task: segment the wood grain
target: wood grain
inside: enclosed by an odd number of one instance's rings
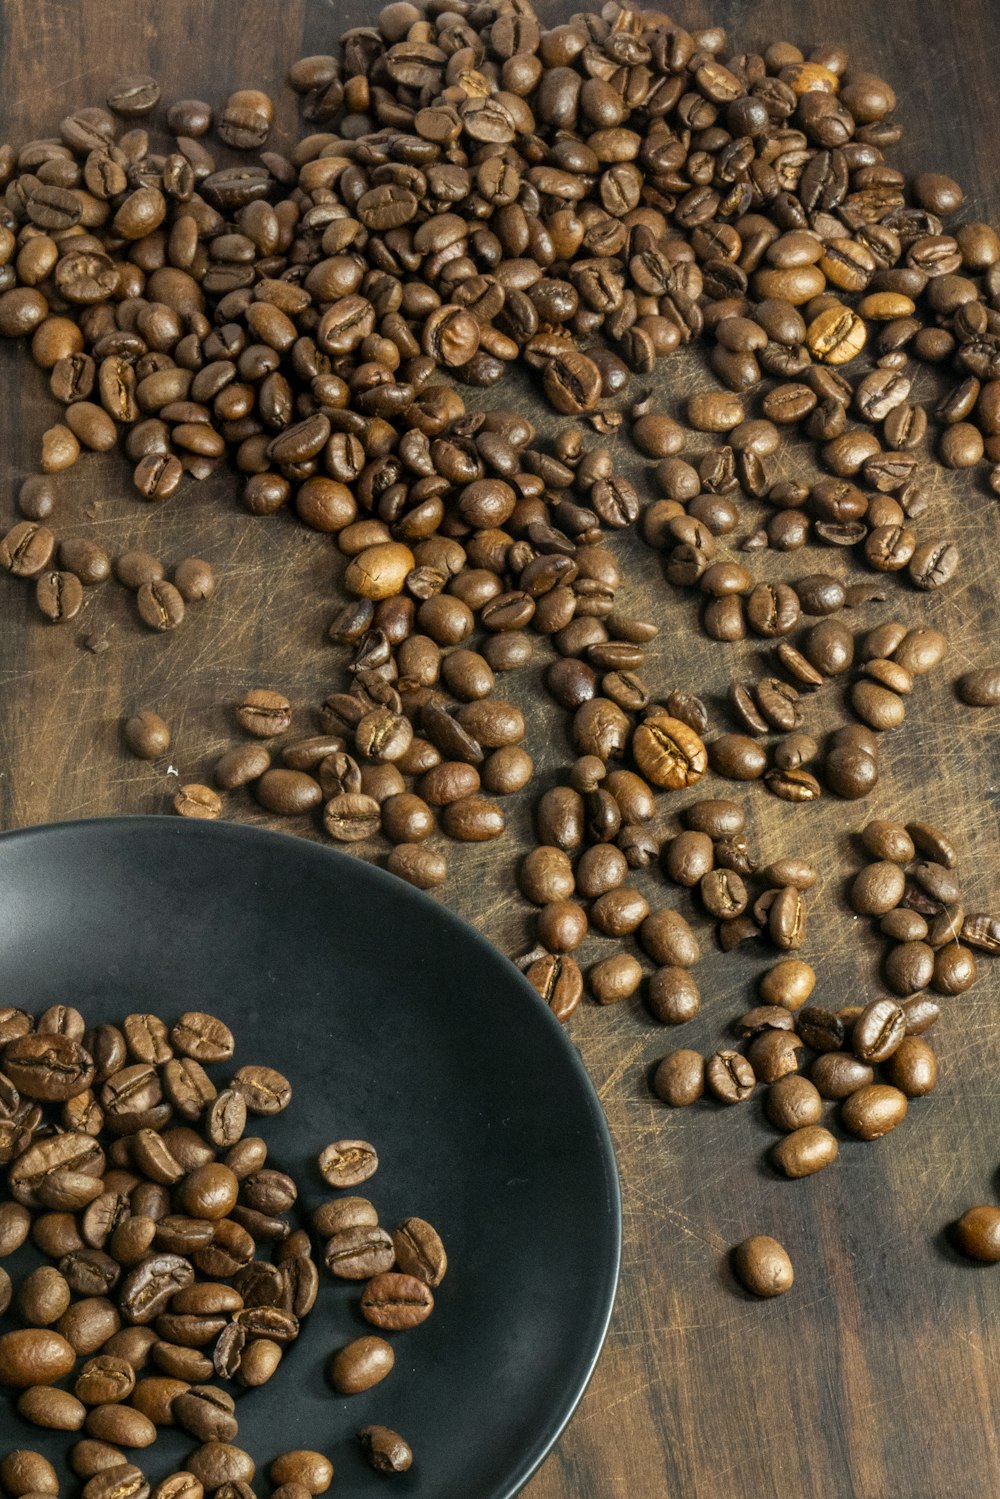
[[[619,1149],[625,1205],[625,1266],[614,1326],[594,1381],[567,1435],[526,1492],[536,1499],[927,1499],[999,1489],[1000,1273],[958,1262],[941,1230],[970,1203],[995,1198],[999,1125],[997,979],[987,963],[973,993],[950,1003],[937,1032],[942,1083],[887,1142],[845,1145],[838,1166],[805,1183],[780,1181],[762,1162],[770,1137],[758,1105],[727,1111],[706,1106],[668,1115],[648,1095],[648,1066],[676,1044],[713,1049],[731,1016],[745,1006],[763,960],[717,953],[708,942],[698,973],[705,999],[701,1015],[680,1033],[657,1030],[637,1003],[608,1012],[585,1006],[570,1027],[605,1105]],[[223,472],[160,508],[135,501],[123,459],[89,457],[60,479],[59,535],[96,535],[113,553],[140,544],[173,563],[192,552],[212,560],[220,592],[167,640],[138,627],[130,598],[114,584],[92,593],[79,625],[55,630],[39,624],[27,587],[0,578],[0,822],[5,827],[111,813],[166,812],[179,781],[204,778],[216,754],[237,740],[230,705],[250,686],[279,686],[293,697],[305,731],[310,707],[338,683],[340,656],[325,640],[340,564],[332,545],[283,516],[255,521],[238,508],[235,480]],[[807,851],[824,862],[807,950],[825,1003],[853,1003],[878,992],[878,941],[844,904],[844,886],[857,861],[851,836],[870,815],[931,818],[955,831],[970,909],[1000,901],[997,847],[1000,768],[996,715],[959,708],[951,681],[980,655],[996,660],[1000,558],[996,502],[975,476],[958,479],[928,465],[935,498],[934,528],[960,545],[966,567],[958,584],[937,598],[891,586],[889,602],[858,611],[859,629],[887,617],[942,625],[953,644],[946,666],[917,686],[907,724],[884,746],[882,782],[869,802],[791,808],[757,791],[745,797],[762,858]],[[295,100],[280,87],[287,65],[301,53],[330,50],[341,27],[372,20],[372,0],[5,0],[0,9],[0,140],[47,135],[70,107],[101,101],[108,82],[126,71],[156,72],[167,98],[198,94],[219,103],[236,86],[263,85],[279,98],[277,148],[296,135]],[[1000,222],[995,58],[1000,54],[1000,8],[982,0],[946,6],[931,0],[766,0],[754,6],[679,0],[671,9],[681,24],[729,23],[739,51],[785,36],[801,45],[843,39],[862,68],[884,72],[897,88],[906,137],[895,159],[908,170],[937,167],[963,180],[969,216]],[[657,559],[633,536],[616,540],[626,578],[622,601],[661,623],[646,675],[657,697],[680,685],[702,690],[725,726],[721,700],[729,679],[750,674],[764,657],[757,644],[714,646],[699,633],[693,602],[665,586]],[[530,942],[529,911],[512,891],[516,860],[528,841],[530,797],[510,807],[511,833],[495,848],[452,850],[444,899],[514,955]],[[4,515],[54,413],[42,378],[18,348],[0,348],[0,448]],[[753,1304],[731,1284],[725,1251],[752,1231],[773,1233],[787,1245],[796,1266],[796,1289],[777,1303]],[[563,720],[539,690],[537,663],[511,680],[508,694],[527,710],[541,787],[569,760]],[[159,707],[175,730],[170,760],[147,768],[123,753],[120,719],[144,703]],[[707,377],[697,354],[664,368],[657,393],[667,411]],[[841,555],[760,558],[761,575],[793,577],[822,566],[856,578]],[[842,722],[842,693],[829,686],[807,708],[811,729]],[[635,880],[655,902],[679,900],[648,870]],[[109,650],[94,656],[79,642],[88,631],[106,631]],[[510,386],[510,395],[548,423],[528,386]],[[231,799],[239,820],[267,822],[249,800]],[[676,802],[663,797],[659,827],[672,829]],[[572,8],[542,1],[543,16],[561,19]],[[622,439],[620,462],[642,476]],[[592,962],[607,945],[593,939],[584,956]]]

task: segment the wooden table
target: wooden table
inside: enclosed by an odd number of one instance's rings
[[[950,1004],[936,1032],[942,1083],[888,1142],[844,1145],[838,1166],[800,1184],[778,1179],[762,1162],[771,1137],[758,1106],[666,1112],[648,1093],[648,1066],[676,1044],[714,1049],[730,1018],[748,1004],[763,959],[722,955],[709,942],[698,972],[706,1003],[684,1031],[664,1034],[636,1003],[608,1012],[584,1005],[570,1026],[606,1107],[620,1155],[625,1207],[624,1271],[615,1321],[596,1376],[565,1438],[526,1492],[537,1499],[929,1499],[1000,1492],[999,1272],[958,1261],[942,1231],[967,1205],[995,1198],[1000,1107],[996,971],[986,961],[976,990]],[[0,822],[4,827],[113,813],[167,812],[178,782],[209,777],[213,757],[238,739],[230,706],[249,686],[279,686],[293,697],[305,732],[309,708],[339,682],[339,657],[325,640],[340,562],[329,542],[283,517],[254,521],[237,506],[235,481],[223,472],[159,508],[136,502],[123,459],[89,457],[60,480],[59,535],[93,534],[113,552],[140,544],[172,563],[193,552],[213,561],[220,591],[170,638],[153,637],[136,623],[131,599],[114,583],[94,593],[76,626],[45,628],[21,583],[0,581]],[[997,823],[1000,771],[995,714],[959,708],[951,682],[982,652],[997,658],[998,504],[976,475],[959,480],[929,465],[940,532],[961,546],[966,570],[950,591],[929,598],[900,586],[853,617],[860,629],[887,617],[941,624],[953,639],[949,661],[913,693],[909,722],[884,745],[882,782],[868,803],[790,807],[756,790],[745,797],[762,857],[808,851],[824,864],[806,953],[819,972],[818,999],[834,1006],[878,994],[878,940],[846,907],[843,888],[858,860],[852,836],[870,815],[931,818],[954,831],[963,853],[967,905],[984,910],[1000,899]],[[220,103],[232,88],[258,84],[279,95],[277,145],[295,138],[295,103],[280,81],[294,57],[331,48],[342,25],[371,21],[375,0],[7,0],[0,12],[0,139],[48,135],[69,108],[102,101],[106,84],[125,71],[155,71],[168,98],[194,94]],[[970,215],[1000,221],[996,87],[1000,8],[980,0],[947,7],[933,0],[773,0],[754,6],[677,0],[673,14],[685,25],[730,22],[740,51],[783,35],[800,44],[843,39],[865,69],[885,72],[897,88],[907,136],[896,158],[906,169],[939,168],[964,181]],[[680,684],[703,691],[727,728],[721,697],[727,683],[759,665],[758,643],[720,647],[699,634],[694,603],[663,584],[657,559],[633,536],[620,536],[626,602],[661,622],[646,674],[657,696]],[[498,846],[454,849],[444,898],[513,955],[530,943],[529,911],[512,890],[517,857],[528,841],[530,802],[511,807],[511,833]],[[19,349],[0,349],[0,437],[5,515],[55,413],[41,377]],[[782,1238],[797,1266],[795,1291],[776,1303],[752,1303],[733,1287],[725,1251],[752,1231]],[[535,666],[510,679],[509,695],[531,711],[529,743],[545,786],[569,760],[562,718],[542,695]],[[147,703],[163,711],[175,731],[170,759],[145,767],[122,750],[121,717]],[[703,374],[697,357],[665,366],[660,396],[669,411]],[[842,555],[761,558],[766,577],[845,567]],[[808,705],[809,726],[825,729],[845,720],[840,689],[830,685]],[[681,899],[648,870],[636,880],[656,901]],[[232,798],[234,817],[265,822],[249,799]],[[87,632],[105,633],[109,649],[93,655],[80,642]],[[671,798],[663,797],[660,828],[674,828]],[[546,17],[571,10],[542,2]]]

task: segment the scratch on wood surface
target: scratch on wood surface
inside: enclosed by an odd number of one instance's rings
[[[67,87],[106,69],[107,61],[102,62],[68,77],[64,79],[53,80],[38,88],[33,88],[29,94],[24,94],[13,100],[6,102],[5,108],[12,111],[30,99],[34,100]]]
[[[645,1039],[641,1039],[621,1058],[611,1073],[598,1089],[598,1096],[603,1103],[606,1096],[623,1075],[630,1070],[645,1050],[646,1046]]]

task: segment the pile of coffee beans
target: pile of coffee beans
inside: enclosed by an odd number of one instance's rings
[[[87,450],[124,446],[142,499],[163,502],[229,455],[245,478],[244,505],[258,517],[288,506],[344,554],[346,603],[331,624],[331,639],[350,650],[349,685],[318,708],[320,735],[286,748],[276,769],[262,746],[239,747],[173,797],[182,815],[218,818],[226,792],[251,783],[262,807],[279,816],[321,811],[324,829],[342,844],[389,838],[391,870],[427,889],[445,880],[446,856],[426,842],[438,826],[456,841],[491,841],[507,826],[501,798],[524,789],[533,772],[521,709],[494,695],[495,676],[531,659],[528,625],[560,652],[546,676],[582,755],[629,758],[650,786],[688,785],[705,770],[763,785],[787,801],[868,794],[878,777],[876,736],[852,725],[820,744],[802,729],[801,693],[845,672],[856,657],[852,632],[827,615],[873,594],[818,572],[793,585],[761,581],[721,547],[748,506],[770,505],[771,519],[742,540],[744,553],[816,544],[859,551],[878,574],[902,570],[919,589],[941,586],[956,570],[954,547],[917,538],[911,523],[929,509],[914,451],[928,423],[911,395],[910,359],[955,364],[963,380],[937,408],[943,461],[962,467],[998,445],[991,357],[1000,242],[984,224],[943,233],[963,199],[958,185],[930,174],[907,186],[882,155],[898,138],[892,89],[828,45],[808,57],[785,43],[727,59],[723,31],[686,32],[658,14],[615,4],[546,29],[528,7],[468,3],[422,13],[402,0],[331,54],[300,59],[289,72],[311,132],[284,156],[267,148],[274,108],[266,93],[244,89],[221,109],[187,99],[166,106],[161,150],[148,131],[161,98],[155,80],[123,80],[100,106],[67,116],[56,140],[0,149],[0,334],[27,337],[65,416],[43,439],[42,471],[21,486],[22,519],[0,544],[0,564],[35,583],[47,618],[70,619],[109,572],[134,591],[143,623],[166,632],[216,586],[208,563],[186,558],[168,580],[158,558],[68,542],[56,546],[54,476]],[[665,551],[667,580],[706,595],[705,630],[716,639],[775,639],[778,671],[730,694],[739,729],[703,743],[698,725],[659,711],[639,673],[655,624],[617,613],[618,563],[601,538],[641,517],[646,540]],[[642,395],[627,407],[633,443],[655,463],[651,503],[574,424],[544,451],[528,418],[508,409],[469,414],[453,382],[492,387],[515,362],[534,370],[552,408],[608,433],[624,424],[614,400],[673,350],[704,334],[724,387],[686,400],[687,427],[717,444],[683,459],[686,430]],[[850,704],[869,730],[898,725],[915,668],[882,642],[863,649]],[[801,428],[829,475],[808,486],[775,473],[780,446]],[[549,912],[555,954],[573,947],[581,915]],[[641,861],[647,840],[629,819],[607,838]],[[204,139],[214,127],[224,150],[261,155],[223,165]],[[635,968],[620,964],[607,974],[614,992],[626,992]],[[788,637],[811,612],[822,616],[795,646]],[[677,724],[666,750],[652,718]],[[772,730],[787,736],[768,752],[759,738]]]
[[[856,875],[850,887],[849,904],[857,915],[877,918],[879,931],[892,941],[882,964],[882,978],[889,991],[905,999],[930,990],[945,997],[965,993],[976,980],[977,966],[974,947],[984,947],[975,916],[969,919],[970,937],[965,930],[967,919],[957,875],[958,856],[952,840],[939,829],[921,821],[903,825],[880,820],[867,823],[860,835],[861,846],[871,861]],[[988,934],[984,949],[990,951]]]
[[[693,1104],[706,1092],[725,1105],[750,1100],[758,1083],[766,1085],[763,1107],[766,1120],[783,1135],[769,1154],[772,1163],[785,1176],[796,1179],[813,1174],[836,1160],[840,1149],[837,1137],[823,1122],[827,1104],[839,1104],[839,1123],[850,1136],[867,1141],[879,1139],[903,1121],[909,1101],[933,1090],[937,1079],[936,1057],[923,1035],[939,1016],[938,1006],[918,994],[906,1000],[882,999],[833,1011],[810,1002],[816,977],[812,966],[799,959],[785,959],[765,973],[760,985],[760,1004],[738,1018],[732,1031],[746,1046],[745,1054],[731,1045],[707,1058],[686,1048],[664,1057],[652,1078],[656,1096],[674,1107]]]
[[[0,1318],[16,1323],[0,1333],[0,1385],[17,1392],[18,1415],[35,1426],[81,1435],[68,1457],[87,1499],[149,1499],[150,1485],[121,1449],[147,1449],[163,1426],[179,1426],[201,1445],[156,1492],[163,1499],[188,1499],[232,1485],[251,1495],[255,1461],[233,1442],[239,1432],[236,1394],[270,1381],[317,1300],[319,1281],[309,1233],[288,1221],[300,1194],[293,1177],[269,1165],[265,1139],[245,1133],[250,1119],[275,1117],[292,1101],[289,1080],[267,1065],[244,1065],[217,1085],[209,1072],[234,1056],[235,1040],[225,1023],[203,1012],[187,1011],[171,1025],[146,1012],[88,1028],[80,1011],[58,1004],[36,1017],[16,1008],[0,1009],[0,1148],[8,1200],[0,1205],[0,1259],[30,1241],[46,1260],[16,1283],[0,1265]],[[364,1281],[360,1313],[377,1330],[394,1332],[426,1320],[448,1263],[444,1248],[431,1224],[412,1216],[386,1234],[370,1201],[341,1195],[317,1207],[313,1226],[325,1241],[324,1260],[335,1277]],[[330,1381],[340,1394],[365,1390],[389,1373],[395,1359],[391,1343],[375,1335],[349,1344],[334,1358]],[[371,1178],[378,1166],[377,1153],[367,1141],[339,1140],[321,1150],[317,1168],[328,1186],[345,1190]],[[319,1453],[294,1452],[275,1460],[269,1472],[283,1499],[326,1491],[334,1470]],[[37,1453],[16,1450],[0,1461],[0,1482],[9,1496],[59,1492],[54,1470]],[[377,1471],[406,1471],[413,1459],[405,1440],[385,1427],[368,1427],[358,1437]]]

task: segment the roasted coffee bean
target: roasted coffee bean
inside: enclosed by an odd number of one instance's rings
[[[413,1461],[413,1452],[408,1442],[390,1427],[371,1425],[360,1429],[357,1435],[364,1454],[370,1466],[378,1473],[405,1473],[411,1468]]]
[[[419,1218],[407,1218],[393,1230],[392,1237],[398,1267],[405,1274],[415,1276],[434,1288],[443,1280],[447,1267],[447,1256],[439,1235],[430,1224]]]
[[[907,1034],[884,1066],[883,1073],[888,1083],[897,1088],[908,1098],[926,1096],[937,1084],[937,1061],[933,1049],[917,1035]]]
[[[353,1226],[334,1231],[324,1251],[328,1270],[341,1280],[367,1280],[392,1268],[396,1251],[386,1231],[375,1226]]]
[[[291,1101],[292,1091],[290,1083],[282,1074],[267,1066],[253,1065],[241,1067],[233,1077],[232,1086],[243,1095],[251,1113],[262,1115],[272,1115],[283,1111]]]
[[[229,1443],[209,1441],[195,1450],[186,1460],[186,1468],[206,1490],[213,1491],[226,1484],[240,1483],[251,1484],[256,1470],[254,1461],[247,1452]]]
[[[842,1123],[848,1132],[863,1140],[877,1140],[901,1123],[907,1111],[907,1098],[900,1089],[884,1084],[870,1084],[859,1089],[846,1099],[841,1110]]]
[[[737,803],[722,799],[695,801],[683,814],[688,828],[704,833],[714,840],[736,836],[742,833],[745,827],[745,815],[742,807]]]
[[[884,962],[884,975],[887,986],[893,993],[905,997],[912,995],[928,986],[934,974],[935,957],[934,950],[924,941],[909,941],[900,944],[889,951]]]
[[[574,959],[566,955],[545,954],[529,965],[524,976],[559,1020],[566,1020],[576,1008],[582,996],[583,986],[583,977],[579,966]]]
[[[7,1452],[0,1462],[0,1480],[6,1492],[16,1499],[27,1494],[59,1494],[59,1481],[56,1472],[49,1461],[42,1454],[29,1449],[20,1448]]]
[[[795,1022],[792,1013],[783,1006],[775,1005],[758,1006],[747,1012],[736,1021],[733,1026],[734,1033],[746,1040],[771,1029],[790,1031],[795,1029]]]
[[[899,864],[887,861],[869,864],[856,876],[851,886],[849,898],[852,909],[859,915],[882,916],[899,905],[906,888],[906,880],[903,870]]]
[[[700,1053],[686,1049],[672,1052],[660,1062],[654,1074],[652,1085],[656,1096],[664,1102],[674,1107],[688,1106],[703,1096],[705,1085],[705,1062]]]
[[[667,874],[677,883],[690,887],[696,885],[713,868],[714,852],[712,840],[707,834],[694,831],[685,831],[670,840],[665,847],[663,863]]]
[[[650,784],[669,789],[679,789],[693,784],[701,778],[707,768],[708,759],[703,741],[685,723],[665,715],[648,718],[637,727],[632,737],[631,749],[639,771]]]
[[[697,983],[689,971],[684,967],[667,965],[658,969],[651,977],[648,992],[648,1002],[654,1017],[662,1023],[679,1024],[693,1017],[700,1007],[700,991]]]
[[[905,1035],[906,1019],[904,1012],[892,1000],[884,999],[869,1004],[855,1022],[851,1032],[851,1047],[859,1059],[869,1064],[880,1064],[887,1061],[899,1047]]]
[[[171,1403],[171,1413],[176,1422],[200,1442],[213,1441],[228,1442],[237,1435],[238,1422],[234,1414],[235,1404],[228,1392],[211,1385],[194,1385],[176,1396]]]
[[[728,1104],[743,1102],[752,1094],[756,1080],[753,1068],[748,1060],[739,1053],[731,1050],[721,1050],[709,1058],[705,1068],[705,1081],[709,1090],[718,1101]]]
[[[65,1377],[72,1369],[77,1355],[72,1343],[52,1328],[14,1330],[0,1336],[0,1384],[10,1388],[25,1388],[38,1385],[50,1385]]]
[[[642,966],[631,954],[618,953],[594,965],[588,973],[588,982],[590,991],[597,1003],[604,1005],[630,998],[637,990],[643,978]]]
[[[955,1224],[954,1236],[957,1246],[968,1258],[987,1263],[1000,1262],[1000,1209],[993,1206],[977,1206],[968,1209]]]
[[[375,1148],[367,1142],[354,1140],[342,1140],[326,1146],[320,1154],[318,1160],[319,1169],[324,1179],[329,1185],[340,1188],[356,1186],[369,1179],[378,1170],[378,1158]]]
[[[795,1179],[814,1174],[833,1162],[839,1153],[839,1147],[835,1136],[822,1125],[808,1125],[792,1131],[776,1144],[771,1153],[771,1158],[776,1168],[786,1176]]]
[[[707,911],[714,917],[725,920],[741,915],[748,903],[749,897],[743,881],[738,874],[728,869],[717,869],[706,873],[699,883],[699,893]]]
[[[373,1325],[386,1330],[401,1330],[415,1326],[427,1319],[433,1309],[434,1299],[429,1287],[413,1276],[397,1273],[378,1274],[369,1281],[361,1298],[361,1315]]]
[[[185,609],[183,598],[173,584],[162,580],[142,584],[137,591],[137,602],[140,619],[151,629],[162,632],[173,629],[183,620]]]
[[[80,1043],[68,1036],[56,1034],[30,1034],[16,1037],[9,1042],[4,1053],[3,1070],[22,1096],[49,1102],[62,1102],[84,1092],[94,1080],[95,1070],[93,1060]]]
[[[236,715],[241,727],[253,735],[264,738],[277,736],[287,731],[291,722],[291,704],[283,694],[265,689],[256,689],[247,693],[238,707]]]
[[[171,736],[169,727],[162,717],[151,709],[144,709],[128,719],[124,726],[124,735],[127,746],[133,755],[144,760],[154,760],[166,753],[170,746]]]
[[[327,1491],[333,1478],[333,1466],[322,1453],[306,1449],[297,1449],[282,1454],[273,1460],[269,1468],[270,1481],[277,1486],[295,1485],[311,1495],[318,1495]]]
[[[845,1032],[843,1021],[835,1012],[816,1006],[809,1005],[801,1009],[796,1016],[796,1027],[800,1036],[807,1046],[818,1052],[839,1051],[844,1044]]]
[[[357,1339],[340,1350],[333,1359],[330,1370],[330,1379],[337,1393],[343,1395],[359,1394],[375,1386],[391,1372],[395,1362],[395,1356],[392,1346],[380,1337],[366,1336]]]
[[[794,1278],[792,1263],[786,1251],[778,1241],[766,1235],[755,1235],[742,1242],[733,1252],[733,1267],[743,1287],[753,1295],[763,1298],[768,1298],[784,1294],[791,1289]]]
[[[791,1132],[803,1128],[818,1125],[822,1116],[822,1097],[815,1083],[795,1073],[790,1073],[775,1081],[768,1090],[765,1100],[765,1112],[770,1123],[784,1132]]]

